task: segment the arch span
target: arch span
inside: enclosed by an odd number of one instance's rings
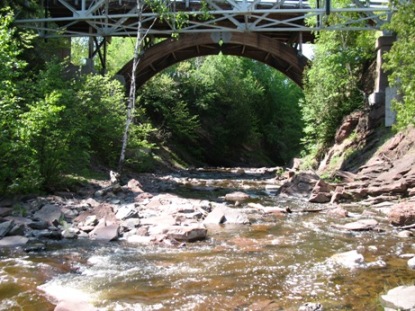
[[[302,88],[302,82],[303,72],[308,60],[305,56],[299,55],[297,50],[275,39],[256,33],[228,33],[221,35],[217,33],[202,33],[200,34],[187,34],[181,35],[176,39],[168,39],[148,48],[143,55],[138,66],[136,79],[137,87],[141,86],[152,77],[173,64],[198,56],[216,55],[221,52],[225,55],[242,56],[257,60],[275,68],[284,74]],[[129,85],[133,61],[131,59],[118,73],[123,75]],[[223,44],[219,45],[219,39],[223,39]]]

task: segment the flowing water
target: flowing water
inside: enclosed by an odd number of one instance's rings
[[[48,293],[56,298],[75,297],[88,301],[100,310],[253,310],[252,304],[274,299],[274,310],[297,310],[304,302],[319,302],[328,310],[383,310],[379,301],[379,295],[396,286],[415,283],[415,272],[407,269],[406,260],[398,256],[404,253],[415,253],[414,238],[404,239],[396,237],[396,232],[390,229],[383,232],[344,233],[329,226],[336,221],[321,213],[296,212],[282,217],[257,217],[252,213],[252,225],[221,225],[208,227],[208,239],[179,247],[131,245],[123,241],[104,243],[91,242],[86,240],[50,242],[45,251],[29,254],[20,249],[0,249],[0,310],[22,310],[27,311],[54,310],[53,301],[48,301]],[[235,178],[220,172],[215,172],[215,178],[197,172],[184,180],[197,182],[193,189],[184,183],[174,190],[182,196],[217,199],[220,195],[236,188],[244,189],[264,205],[289,207],[293,210],[304,210],[305,202],[298,200],[284,200],[265,191],[266,182],[255,175]],[[363,255],[367,263],[382,261],[387,264],[353,269],[336,266],[328,259],[334,254],[358,249]],[[349,208],[352,216],[362,212],[364,208],[357,206]]]

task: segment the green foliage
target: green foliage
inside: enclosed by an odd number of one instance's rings
[[[340,31],[326,32],[322,31],[316,35],[315,54],[311,67],[306,70],[304,85],[305,98],[301,105],[305,126],[304,130],[305,134],[303,141],[307,154],[319,158],[325,150],[333,141],[336,130],[344,116],[359,108],[363,107],[365,103],[365,95],[360,82],[365,64],[373,58],[375,42],[375,34],[371,32],[361,32],[357,31],[351,32]],[[333,15],[327,22],[335,22],[330,19],[340,18]],[[344,4],[344,0],[336,5]]]
[[[220,55],[210,57],[198,58],[188,62],[183,62],[158,75],[145,85],[141,92],[140,104],[144,106],[155,127],[162,131],[166,140],[179,144],[200,160],[205,161],[212,165],[224,165],[241,160],[245,156],[258,159],[268,157],[281,164],[286,163],[299,152],[301,134],[301,119],[298,101],[301,96],[301,90],[280,73],[271,68],[248,59]]]
[[[67,70],[67,63],[49,62],[44,69],[30,75],[24,71],[27,63],[19,58],[27,45],[21,39],[28,37],[24,34],[15,37],[15,30],[11,27],[12,14],[5,14],[0,21],[0,80],[0,193],[24,193],[57,188],[65,181],[64,174],[82,172],[88,169],[91,161],[97,161],[110,167],[116,166],[125,120],[125,105],[124,90],[120,83],[105,76],[92,75],[86,76],[72,76]],[[149,146],[145,139],[150,128],[134,125],[130,149],[139,146]]]
[[[385,54],[386,63],[384,66],[385,69],[390,71],[389,80],[391,85],[397,87],[399,96],[394,102],[393,107],[397,113],[397,120],[395,128],[399,130],[411,125],[415,125],[415,79],[414,81],[415,71],[414,61],[415,53],[415,26],[413,22],[415,19],[415,3],[411,1],[405,2],[397,2],[398,11],[393,15],[392,20],[388,28],[397,34],[397,40],[393,45],[389,53]]]

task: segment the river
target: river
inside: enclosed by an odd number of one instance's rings
[[[216,200],[227,191],[243,189],[254,197],[255,201],[267,206],[288,207],[295,212],[278,217],[272,216],[260,217],[243,204],[235,208],[246,209],[251,225],[208,225],[208,239],[176,247],[159,245],[135,245],[122,241],[102,243],[85,240],[75,240],[49,241],[45,250],[29,253],[21,249],[0,249],[0,310],[22,310],[27,311],[54,310],[54,301],[50,297],[80,297],[100,310],[253,310],[273,299],[272,310],[297,310],[304,302],[320,302],[326,310],[383,310],[378,297],[393,287],[414,283],[415,272],[408,269],[402,254],[415,252],[414,238],[399,238],[394,230],[378,216],[385,231],[347,232],[334,229],[332,223],[337,222],[323,213],[304,213],[304,207],[309,205],[304,200],[283,198],[266,191],[266,180],[254,174],[232,175],[229,170],[196,171],[175,178],[186,182],[167,190],[185,197]],[[366,267],[349,268],[336,265],[329,259],[333,254],[356,250],[364,256]],[[358,218],[366,208],[356,204],[345,206],[353,218]],[[385,265],[369,265],[375,262],[383,262]],[[189,187],[189,181],[198,186]]]

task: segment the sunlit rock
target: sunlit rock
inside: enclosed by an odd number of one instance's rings
[[[346,268],[358,268],[364,266],[364,259],[363,255],[358,253],[356,250],[352,250],[352,251],[341,253],[336,254],[331,257],[330,257],[329,261],[333,262],[335,264],[340,265]]]
[[[401,226],[410,225],[415,223],[415,202],[400,202],[392,207],[388,215],[388,219],[391,224],[397,226]]]
[[[388,291],[386,295],[381,295],[380,299],[382,304],[385,308],[385,310],[398,311],[411,311],[415,309],[415,286],[400,286],[395,288]]]
[[[189,242],[193,241],[202,240],[206,238],[207,234],[207,230],[203,225],[195,224],[196,225],[188,226],[173,226],[168,229],[167,236],[168,238],[173,239],[179,241],[187,241]]]
[[[415,257],[414,257],[410,259],[409,259],[407,263],[409,268],[413,270],[415,270]]]
[[[225,195],[225,200],[227,201],[238,202],[242,202],[250,199],[250,196],[243,192],[238,191],[230,193],[229,193]]]

